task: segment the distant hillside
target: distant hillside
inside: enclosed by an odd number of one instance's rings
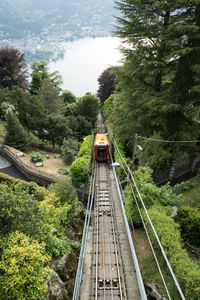
[[[112,29],[110,25],[113,21],[114,9],[114,0],[100,0],[96,1],[92,0],[0,0],[0,39],[9,38],[20,38],[25,37],[29,34],[39,35],[41,32],[51,34],[57,31],[58,26],[61,26],[63,30],[75,32],[79,32],[82,27],[86,27],[99,26],[103,29]]]

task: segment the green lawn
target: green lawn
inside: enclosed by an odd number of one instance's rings
[[[184,192],[182,192],[181,205],[184,205],[194,207],[199,207],[200,209],[200,177],[199,177],[196,182],[197,182],[196,186]]]

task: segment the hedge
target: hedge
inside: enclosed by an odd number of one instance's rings
[[[182,206],[178,209],[178,213],[176,217],[175,216],[175,221],[179,223],[180,225],[181,232],[183,237],[192,243],[193,245],[200,246],[200,209],[198,208],[194,208],[187,206]]]
[[[83,184],[86,184],[88,181],[90,167],[91,157],[91,146],[92,136],[90,135],[88,136],[87,136],[81,145],[78,156],[75,161],[71,164],[70,170],[70,174],[74,185],[79,186]]]
[[[165,208],[159,205],[153,205],[148,211],[149,214],[156,231],[163,247],[171,265],[177,276],[181,285],[183,291],[187,299],[194,300],[198,300],[200,296],[200,272],[199,265],[191,260],[188,255],[186,250],[182,248],[182,243],[178,224],[176,224],[172,218],[166,214]],[[152,240],[156,243],[155,237],[151,230],[144,212],[144,218],[151,236]]]

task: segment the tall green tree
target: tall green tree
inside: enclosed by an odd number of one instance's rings
[[[63,91],[61,96],[63,100],[64,103],[67,104],[75,103],[76,102],[76,98],[74,94],[68,90],[64,90],[66,91]]]
[[[128,44],[123,50],[125,63],[119,71],[118,78],[119,82],[118,87],[119,92],[115,94],[110,115],[110,123],[113,128],[117,128],[117,135],[122,139],[124,144],[132,144],[135,133],[149,137],[155,134],[159,135],[163,139],[171,140],[186,139],[196,139],[199,134],[197,129],[200,109],[199,108],[200,75],[199,71],[200,61],[199,57],[200,53],[199,33],[200,29],[199,22],[199,1],[194,0],[184,1],[179,0],[177,1],[168,0],[164,1],[140,0],[122,0],[116,2],[122,16],[118,17],[118,26],[115,33]],[[172,154],[180,150],[177,146],[171,145],[167,145],[167,151]],[[188,149],[183,145],[181,151]]]
[[[32,71],[31,75],[32,79],[30,85],[30,93],[34,95],[36,95],[38,94],[40,89],[42,86],[43,80],[48,78],[49,79],[57,86],[59,86],[62,82],[62,78],[58,71],[55,71],[51,73],[49,73],[48,68],[48,64],[46,61],[42,60],[38,62],[33,62],[33,64],[31,66]]]
[[[59,94],[60,94],[60,88],[48,78],[45,78],[42,83],[42,85],[39,92],[39,95],[43,101],[44,106],[48,112],[49,114],[54,113],[58,113],[59,111],[62,107],[63,106],[63,102]]]
[[[89,93],[86,93],[85,96],[82,97],[77,100],[75,108],[76,114],[80,115],[86,118],[92,125],[94,128],[97,117],[97,116],[99,112],[100,104],[99,98]]]
[[[56,143],[60,146],[62,145],[64,137],[65,138],[67,138],[72,135],[70,134],[72,133],[69,127],[68,126],[67,118],[66,118],[61,115],[52,114],[47,117],[43,127],[38,134],[38,136],[42,139],[48,140],[52,142],[53,148],[54,148]]]
[[[7,119],[6,129],[7,131],[5,139],[5,144],[20,150],[25,150],[30,144],[30,138],[27,132],[23,127],[20,122],[17,116],[12,112],[8,112],[6,121]]]

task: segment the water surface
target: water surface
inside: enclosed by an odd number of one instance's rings
[[[99,76],[104,70],[110,66],[115,65],[119,65],[121,60],[122,56],[119,49],[120,43],[120,39],[113,37],[103,37],[101,38],[86,38],[78,40],[72,42],[62,43],[65,51],[64,59],[56,62],[51,62],[49,65],[49,71],[52,72],[56,70],[62,75],[63,79],[63,84],[62,88],[70,90],[77,97],[83,96],[86,92],[90,92],[95,94],[98,88],[98,84],[97,80]]]

